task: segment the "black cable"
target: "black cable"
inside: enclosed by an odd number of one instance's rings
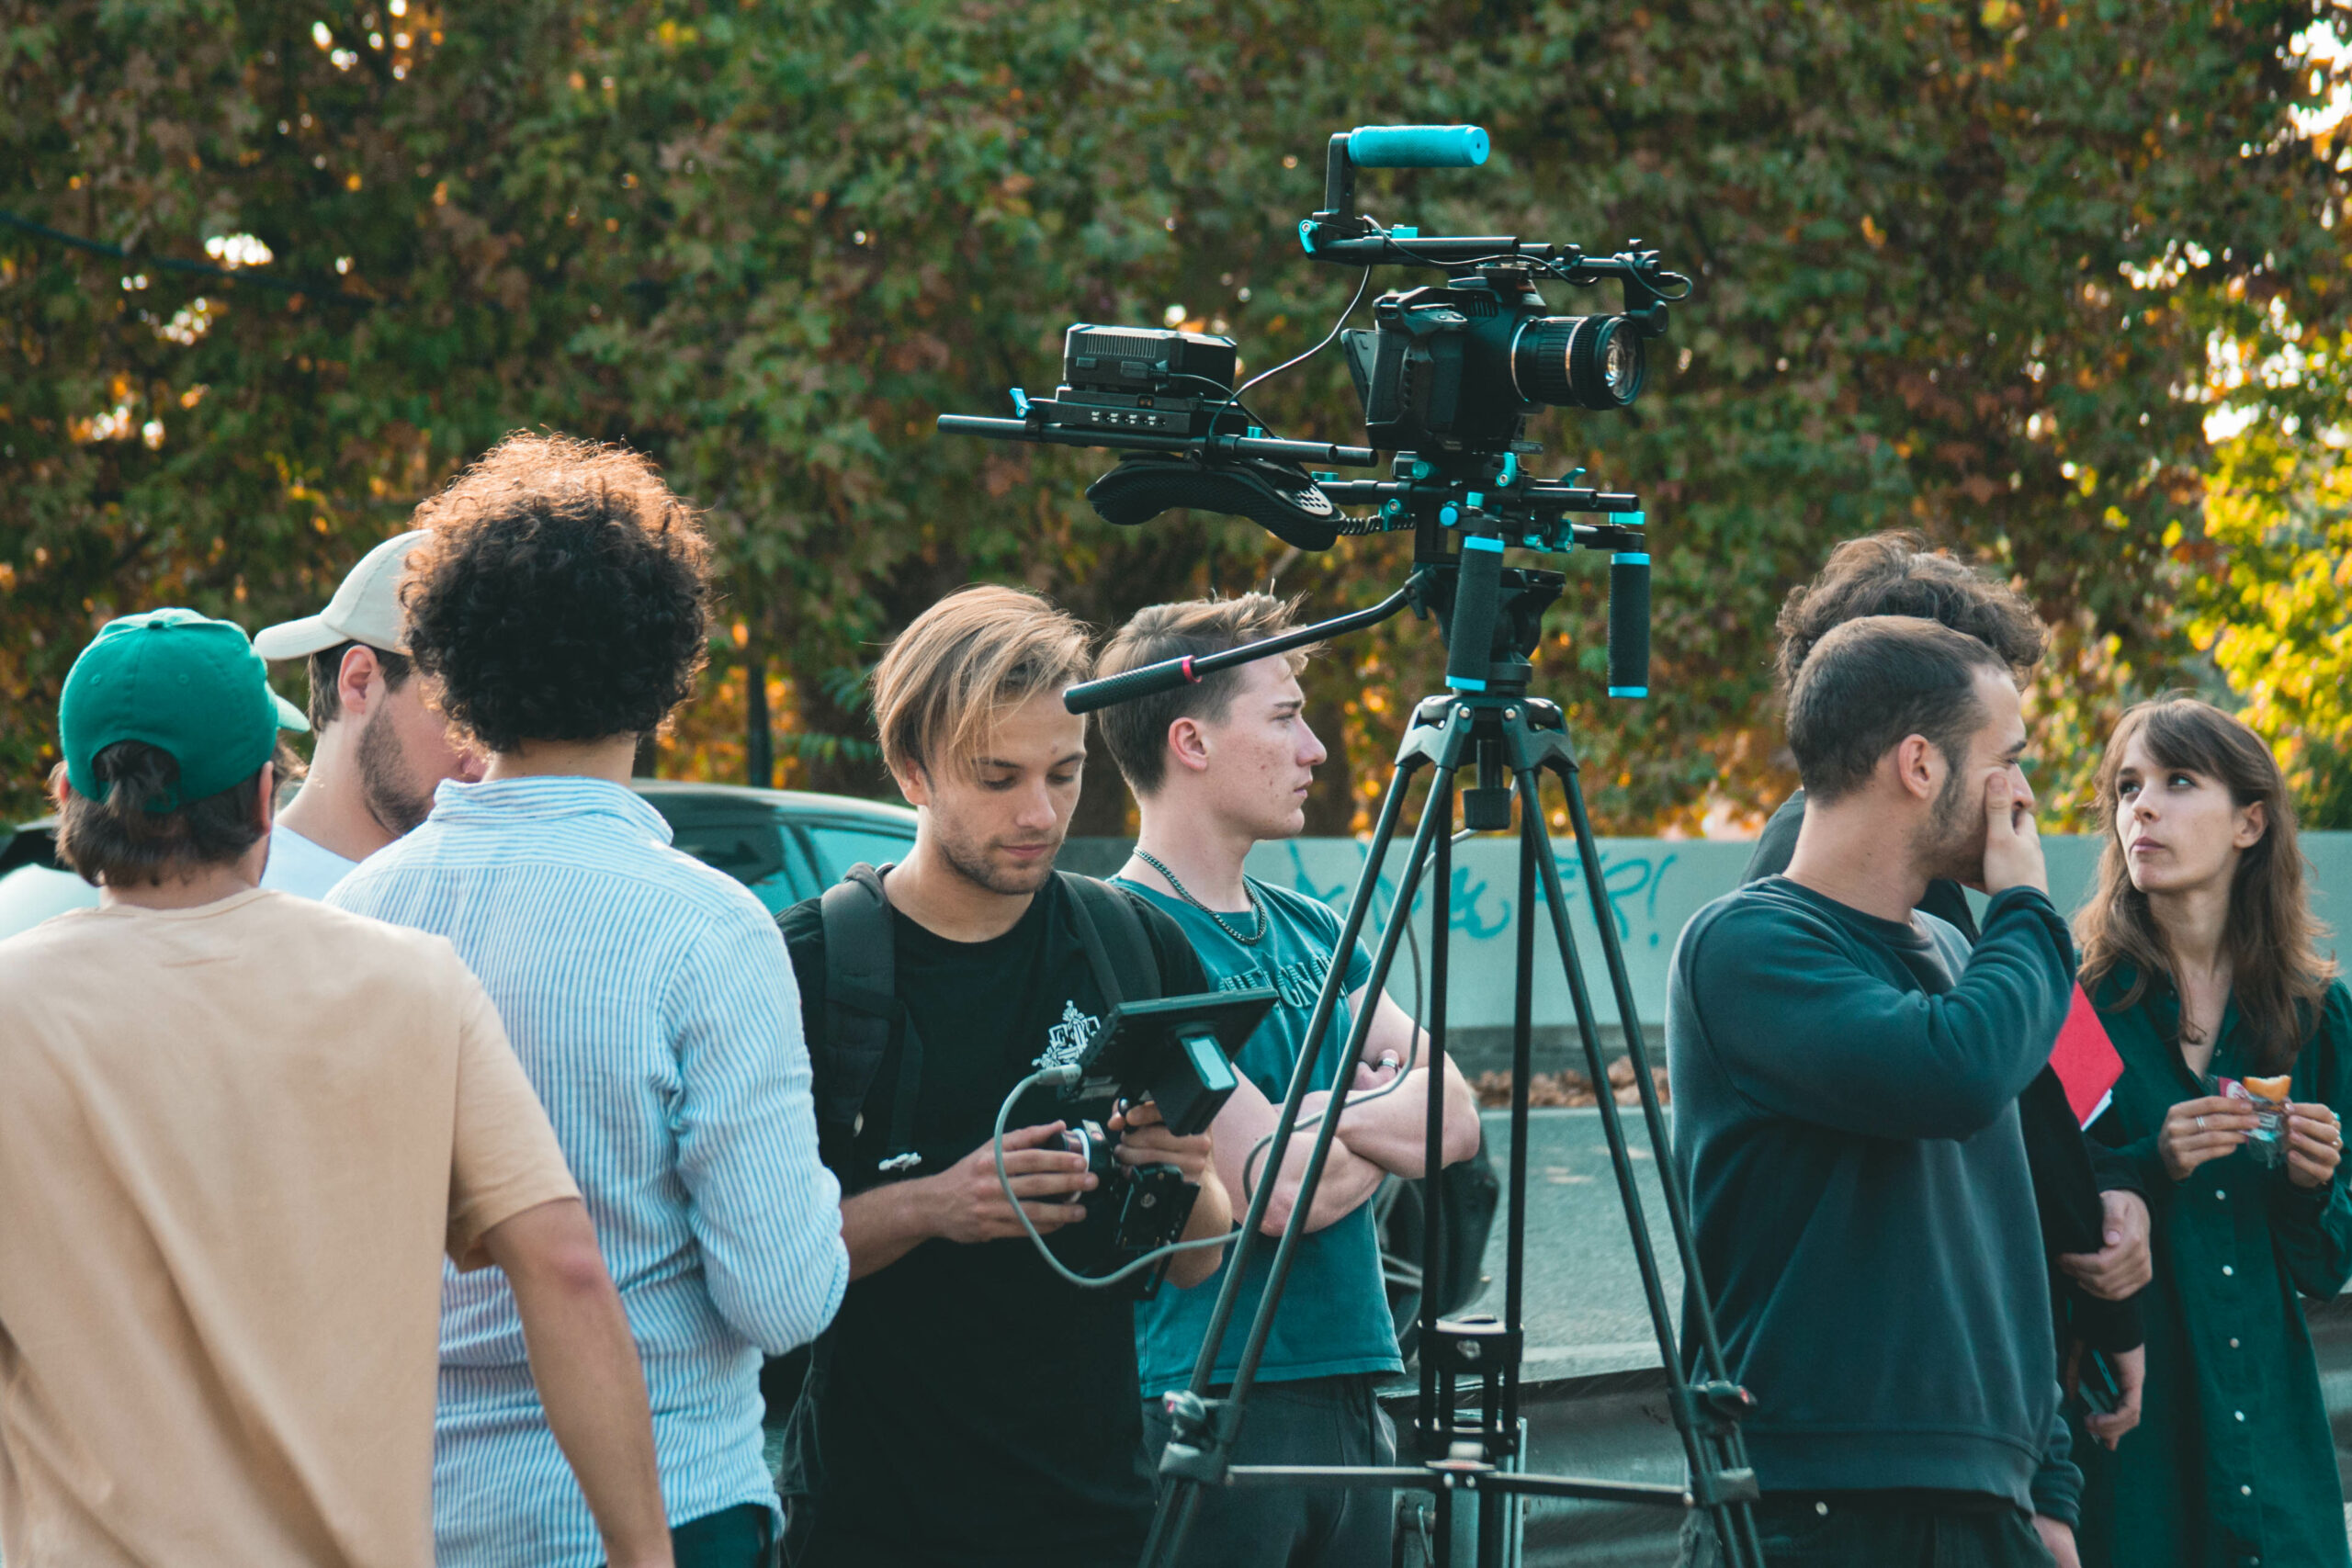
[[[1210,387],[1225,396],[1226,401],[1212,417],[1212,424],[1227,409],[1238,409],[1253,424],[1272,434],[1273,426],[1247,404],[1240,401],[1239,393],[1227,385],[1206,377],[1182,372],[1171,372],[1170,379],[1195,381]]]
[[[1246,381],[1233,395],[1237,403],[1242,393],[1280,373],[1317,355],[1336,339],[1367,290],[1374,268],[1367,265],[1356,292],[1325,337],[1311,348]]]

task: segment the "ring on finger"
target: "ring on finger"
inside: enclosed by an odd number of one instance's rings
[[[2194,1118],[2196,1129],[2201,1132],[2206,1129],[2206,1118],[2200,1114]]]

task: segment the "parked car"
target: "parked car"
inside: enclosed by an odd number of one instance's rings
[[[879,863],[903,858],[914,839],[915,813],[903,807],[827,795],[639,779],[632,787],[671,822],[675,847],[744,882],[773,913],[822,891],[861,860]],[[55,861],[54,818],[18,827],[0,848],[0,939],[67,910],[96,904],[96,891]]]
[[[670,821],[674,846],[744,883],[773,913],[818,894],[861,861],[878,864],[903,859],[914,840],[916,813],[903,807],[829,795],[639,779],[631,786]],[[55,861],[54,818],[22,825],[0,848],[0,939],[69,909],[95,905],[97,892]],[[1495,1209],[1496,1178],[1483,1152],[1474,1162],[1449,1169],[1443,1181],[1449,1278],[1442,1309],[1452,1313],[1475,1301],[1484,1287],[1477,1272]],[[1409,1357],[1421,1293],[1419,1187],[1390,1179],[1375,1199],[1390,1306]],[[798,1386],[797,1358],[770,1370],[771,1418],[779,1416]]]

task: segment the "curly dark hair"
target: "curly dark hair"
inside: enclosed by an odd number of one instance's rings
[[[647,459],[628,450],[558,435],[518,433],[509,436],[418,510],[417,525],[430,532],[409,558],[403,591],[412,656],[418,668],[439,682],[442,709],[492,752],[512,752],[531,740],[590,740],[654,730],[689,694],[707,654],[709,547],[694,510],[668,489]]]
[[[1902,615],[1936,621],[1986,644],[2007,665],[2022,688],[2047,649],[2049,633],[2028,602],[2006,582],[1942,551],[1931,550],[1925,536],[1908,530],[1885,532],[1848,540],[1836,547],[1816,579],[1790,591],[1775,626],[1781,640],[1776,663],[1777,682],[1784,694],[1792,690],[1798,669],[1821,637],[1839,625],[1866,616]]]

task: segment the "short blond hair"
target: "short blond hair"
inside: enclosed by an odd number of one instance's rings
[[[1042,693],[1060,693],[1088,675],[1090,634],[1083,624],[1035,592],[995,585],[977,585],[958,591],[931,606],[893,640],[873,675],[873,705],[885,762],[894,775],[930,771],[943,757],[962,760],[977,756],[1001,716]]]

